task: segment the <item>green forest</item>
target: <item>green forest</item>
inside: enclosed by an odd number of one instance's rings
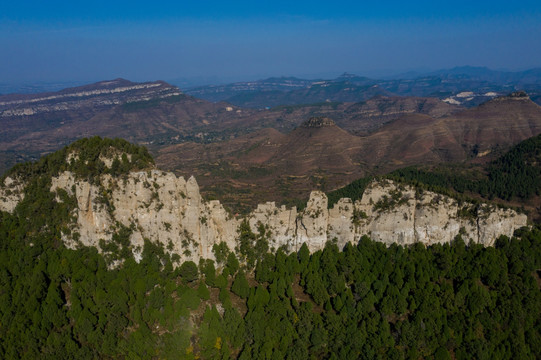
[[[95,358],[114,359],[489,359],[541,359],[541,229],[537,226],[518,230],[512,238],[500,237],[493,248],[466,242],[459,236],[450,244],[440,245],[386,246],[365,236],[341,250],[330,241],[324,250],[310,254],[306,245],[289,255],[280,249],[274,254],[268,252],[268,238],[264,226],[254,234],[245,221],[239,227],[237,249],[229,249],[223,243],[214,246],[216,261],[185,262],[180,264],[161,247],[146,241],[140,262],[124,247],[126,235],[122,228],[113,236],[120,265],[114,267],[94,248],[67,249],[60,238],[72,218],[73,200],[67,194],[50,192],[50,174],[70,168],[79,176],[92,180],[103,169],[98,156],[112,147],[110,140],[94,138],[32,164],[22,165],[12,171],[26,172],[28,184],[23,199],[12,214],[0,211],[0,359],[80,359]],[[149,167],[153,163],[144,149],[118,142],[131,157],[119,160],[118,173]],[[59,160],[76,148],[80,158],[66,164]],[[95,166],[85,171],[78,161]]]

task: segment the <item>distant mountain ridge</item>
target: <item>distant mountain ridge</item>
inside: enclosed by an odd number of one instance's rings
[[[486,67],[464,66],[443,70],[438,70],[429,74],[433,76],[440,76],[450,78],[460,78],[467,77],[471,79],[476,79],[491,82],[495,84],[502,85],[513,83],[520,86],[521,85],[538,84],[541,82],[541,68],[535,68],[522,71],[504,71],[492,70]]]
[[[495,97],[519,90],[528,90],[534,101],[538,101],[541,93],[541,68],[515,72],[491,70],[485,67],[465,66],[431,72],[411,77],[383,79],[373,79],[349,73],[345,73],[334,79],[305,80],[296,78],[272,78],[250,82],[244,82],[215,86],[204,86],[185,90],[188,94],[211,101],[225,101],[241,107],[263,108],[281,105],[306,104],[324,101],[355,102],[366,100],[376,95],[436,97],[442,99],[447,99],[450,103],[472,107]],[[467,95],[456,96],[462,93]]]
[[[266,111],[241,108],[225,103],[213,103],[184,94],[181,90],[162,81],[137,83],[122,79],[115,79],[54,92],[35,94],[15,94],[0,96],[0,170],[5,170],[17,162],[36,159],[45,153],[53,151],[80,138],[96,135],[124,138],[154,148],[186,141],[210,142],[233,138],[246,133],[270,127],[286,132],[291,131],[305,119],[314,116],[330,116],[345,129],[353,133],[368,133],[406,113],[424,113],[438,117],[456,111],[459,107],[446,104],[436,99],[388,97],[369,98],[365,103],[336,103],[323,101],[317,104],[288,107],[279,107]],[[281,86],[280,80],[293,88],[295,79],[281,78],[268,82],[269,86]],[[325,99],[328,88],[323,83],[310,90],[315,94],[317,90],[324,94],[319,97]]]
[[[247,92],[260,91],[270,92],[275,91],[289,91],[297,89],[302,89],[310,86],[316,81],[312,80],[306,80],[293,77],[272,77],[267,79],[247,82],[240,82],[222,85],[211,85],[192,88],[187,91],[190,95],[203,98],[210,101],[221,101],[232,96]]]
[[[116,79],[109,81],[104,81],[93,84],[66,89],[56,92],[33,94],[13,94],[0,96],[0,117],[31,115],[38,114],[42,112],[73,110],[79,109],[85,107],[101,107],[133,102],[150,100],[152,98],[165,98],[173,96],[178,96],[182,94],[180,90],[162,81],[143,83],[136,83],[123,79]]]
[[[27,82],[13,83],[7,83],[9,82],[0,83],[0,95],[15,94],[31,94],[49,92],[54,92],[69,88],[80,86],[86,84],[91,83],[91,81],[25,81]]]

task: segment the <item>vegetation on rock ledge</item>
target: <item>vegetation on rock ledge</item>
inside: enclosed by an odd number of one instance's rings
[[[96,137],[81,139],[62,149],[46,156],[35,162],[29,162],[16,165],[11,170],[7,172],[6,176],[18,177],[24,180],[37,176],[55,176],[64,171],[70,171],[82,179],[91,180],[104,174],[110,174],[115,176],[128,173],[133,171],[146,169],[154,165],[154,160],[145,147],[136,145],[119,138],[112,139]],[[111,159],[110,167],[105,164],[104,159]]]

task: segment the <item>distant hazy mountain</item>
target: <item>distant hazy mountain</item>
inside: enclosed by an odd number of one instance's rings
[[[278,78],[257,82],[253,86],[269,90],[249,93],[244,91],[245,103],[261,104],[263,100],[275,101],[280,99],[291,104],[262,110],[238,107],[224,102],[214,103],[185,94],[176,87],[164,82],[135,83],[122,79],[111,80],[50,93],[0,95],[0,171],[18,162],[39,157],[77,139],[94,135],[125,138],[130,141],[147,145],[155,153],[166,146],[192,141],[201,144],[224,142],[268,128],[287,134],[311,117],[328,117],[352,136],[363,136],[363,151],[370,155],[365,161],[379,160],[371,165],[382,167],[393,159],[403,158],[410,151],[399,144],[425,144],[412,150],[411,161],[425,161],[428,153],[434,161],[459,159],[475,145],[479,151],[490,150],[492,145],[504,147],[538,133],[537,125],[541,118],[538,106],[534,104],[523,94],[497,106],[494,111],[487,113],[475,109],[491,109],[498,93],[477,93],[465,91],[439,97],[394,96],[386,89],[392,85],[403,91],[426,93],[441,84],[441,80],[390,81],[373,84],[371,79],[344,73],[334,81],[311,81],[310,85],[302,80],[291,78]],[[466,116],[462,104],[470,105],[477,101],[486,101],[484,105],[472,108],[472,116]],[[459,132],[449,137],[450,129],[456,129],[459,123],[467,125],[468,133]],[[459,146],[437,145],[441,136]],[[389,142],[386,134],[368,147],[364,146],[386,132],[395,138]],[[474,133],[475,138],[467,141],[461,137]],[[431,149],[444,149],[438,155]],[[523,130],[512,130],[516,123]],[[423,142],[434,136],[435,142]],[[440,124],[435,129],[429,124]]]
[[[260,108],[284,105],[307,104],[325,101],[344,102],[355,102],[364,101],[376,95],[399,96],[437,97],[450,103],[470,107],[476,106],[485,101],[519,90],[527,90],[532,99],[537,102],[541,94],[541,68],[517,72],[494,71],[484,67],[475,67],[465,66],[422,74],[403,74],[397,78],[385,79],[373,79],[346,73],[335,79],[325,80],[306,80],[295,78],[272,78],[250,82],[240,82],[224,85],[204,86],[186,90],[187,94],[210,101],[224,101],[241,107]]]
[[[176,87],[163,82],[134,83],[121,78],[53,92],[34,94],[13,94],[0,96],[0,153],[0,170],[21,161],[37,158],[41,153],[53,151],[81,137],[96,135],[111,137],[122,137],[132,141],[153,146],[161,146],[187,141],[209,142],[227,139],[246,133],[269,127],[285,132],[291,131],[305,119],[312,116],[332,116],[339,124],[352,133],[368,133],[404,114],[423,113],[438,117],[457,111],[457,106],[447,104],[436,99],[419,98],[379,97],[369,99],[362,103],[338,103],[322,101],[318,104],[305,106],[279,107],[266,111],[238,108],[225,103],[214,103],[184,94]],[[337,94],[333,89],[338,83],[321,82],[307,89],[289,91],[293,99],[311,98],[321,100]],[[258,86],[278,89],[299,87],[297,80],[292,78],[282,78],[258,83]],[[352,100],[359,96],[355,90],[363,90],[366,98],[384,93],[379,87],[351,86],[349,92]]]
[[[179,89],[164,82],[135,83],[122,79],[116,79],[78,87],[65,89],[61,91],[35,94],[13,94],[0,96],[0,170],[16,162],[38,158],[42,153],[53,151],[81,137],[96,135],[111,137],[121,137],[142,143],[158,142],[175,137],[183,136],[187,133],[184,128],[192,129],[214,119],[220,111],[226,113],[219,119],[227,126],[228,113],[224,106],[193,98],[182,93]]]
[[[283,92],[287,92],[298,89],[304,89],[309,87],[317,81],[313,80],[305,80],[292,77],[274,77],[268,79],[246,82],[239,82],[221,85],[213,85],[197,87],[185,90],[187,94],[210,101],[220,101],[244,94],[252,93],[265,92],[279,94]]]
[[[518,86],[522,85],[541,84],[541,68],[536,68],[524,71],[513,72],[509,71],[502,71],[492,70],[486,67],[480,67],[464,66],[445,70],[441,70],[431,73],[432,76],[439,76],[443,78],[448,78],[465,79],[486,81],[498,85],[506,85],[513,84]]]

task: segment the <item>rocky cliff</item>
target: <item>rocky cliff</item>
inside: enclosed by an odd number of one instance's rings
[[[417,242],[428,244],[451,242],[459,233],[466,240],[491,246],[499,235],[512,235],[514,230],[526,225],[526,216],[509,209],[500,209],[490,205],[475,205],[458,201],[439,194],[423,191],[386,180],[380,180],[369,184],[360,201],[352,202],[350,198],[341,199],[329,210],[326,194],[318,191],[312,192],[306,207],[302,212],[295,208],[277,207],[274,202],[260,204],[246,219],[255,234],[262,225],[267,232],[270,249],[282,247],[288,251],[297,251],[305,242],[311,252],[322,249],[328,241],[335,241],[341,248],[348,242],[356,242],[363,234],[383,243],[411,244]],[[145,239],[162,244],[167,251],[178,254],[182,259],[197,261],[201,258],[214,258],[212,246],[224,241],[231,250],[237,247],[238,228],[243,219],[231,216],[218,201],[203,201],[195,177],[186,179],[158,170],[131,172],[119,177],[103,174],[98,181],[90,182],[77,179],[73,173],[66,171],[52,178],[50,191],[57,192],[62,189],[77,202],[73,210],[76,220],[71,226],[71,231],[62,238],[68,247],[87,246],[103,247],[100,241],[110,242],[117,230],[123,227],[130,230],[130,241],[135,255],[140,254]],[[0,210],[12,212],[23,196],[24,183],[7,177],[0,191]]]

